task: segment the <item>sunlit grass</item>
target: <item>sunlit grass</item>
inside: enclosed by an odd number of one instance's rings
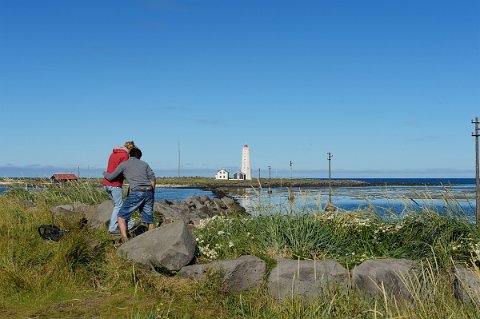
[[[479,310],[476,304],[461,304],[455,298],[448,274],[457,262],[476,265],[480,251],[480,235],[476,226],[467,220],[454,217],[459,212],[452,208],[452,214],[439,213],[431,210],[407,213],[405,218],[380,218],[370,210],[326,213],[321,209],[269,206],[263,206],[264,210],[251,217],[218,217],[203,221],[196,232],[200,261],[237,257],[248,254],[256,255],[267,261],[269,270],[275,265],[274,257],[282,257],[319,260],[332,257],[351,269],[366,259],[387,257],[415,259],[422,263],[423,269],[418,278],[410,278],[407,285],[414,302],[402,303],[387,295],[377,299],[370,299],[350,289],[332,291],[311,300],[298,299],[279,301],[269,296],[266,283],[256,289],[238,294],[227,293],[220,278],[213,274],[204,282],[156,274],[123,260],[116,255],[117,244],[102,230],[94,230],[82,225],[77,218],[55,219],[49,211],[51,206],[76,202],[95,204],[107,199],[99,185],[71,184],[36,192],[15,191],[0,197],[0,308],[5,318],[59,318],[63,317],[134,318],[476,318]],[[42,224],[54,224],[69,231],[60,242],[43,241],[37,233],[37,227]]]
[[[467,262],[480,245],[480,233],[477,227],[468,220],[460,217],[460,213],[441,213],[428,209],[421,211],[416,210],[402,213],[402,218],[391,216],[383,218],[374,213],[373,209],[350,211],[337,211],[333,213],[328,213],[322,210],[298,209],[289,205],[283,209],[276,207],[276,211],[269,206],[262,207],[261,200],[254,217],[242,218],[214,218],[203,228],[197,231],[200,252],[206,259],[230,258],[248,254],[308,259],[319,258],[333,258],[347,266],[354,266],[366,259],[384,257],[418,259],[436,257],[442,265],[448,264],[450,257],[457,261]]]

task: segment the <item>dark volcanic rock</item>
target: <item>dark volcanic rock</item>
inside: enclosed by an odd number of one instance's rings
[[[245,209],[243,208],[231,198],[225,197],[220,199],[216,198],[213,199],[207,196],[193,196],[181,201],[169,201],[165,200],[161,201],[155,201],[154,210],[162,216],[163,222],[183,221],[186,224],[197,224],[200,220],[218,215],[225,216],[236,214],[246,214]]]

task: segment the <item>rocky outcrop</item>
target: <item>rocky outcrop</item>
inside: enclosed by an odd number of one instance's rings
[[[247,214],[244,208],[239,205],[234,199],[225,196],[221,198],[211,198],[207,196],[193,196],[184,200],[178,201],[173,201],[163,200],[154,202],[154,210],[161,216],[162,222],[169,223],[176,221],[181,221],[187,224],[197,224],[202,219],[212,217],[217,215],[226,216],[234,214]],[[100,204],[93,206],[86,205],[78,202],[70,205],[62,205],[50,208],[52,214],[56,217],[62,216],[67,217],[76,216],[86,218],[93,228],[108,227],[113,208],[113,204],[111,200],[106,200]]]
[[[317,297],[332,289],[343,289],[349,287],[349,272],[335,260],[316,261],[308,260],[295,260],[277,259],[277,265],[271,272],[268,282],[269,292],[271,296],[280,300],[286,298],[293,298],[297,296],[304,297]]]
[[[228,291],[233,292],[237,292],[254,288],[259,286],[263,281],[266,271],[266,263],[258,257],[247,255],[233,260],[220,260],[205,264],[198,264],[184,267],[179,271],[178,275],[191,278],[200,281],[205,279],[207,272],[219,272],[222,277],[223,282]]]
[[[51,207],[50,210],[54,217],[73,217],[73,216],[81,218],[86,218],[87,220],[91,219],[94,212],[95,208],[94,206],[90,206],[79,202],[75,202],[75,203],[67,205],[60,205],[55,207]]]
[[[232,199],[228,197],[216,198],[211,198],[207,196],[193,196],[181,201],[170,201],[166,200],[160,201],[156,201],[154,205],[154,210],[160,214],[164,222],[181,221],[187,224],[198,224],[199,220],[219,215],[226,216],[234,214],[246,214],[245,209],[243,208]]]
[[[149,267],[158,271],[170,274],[174,274],[193,260],[196,247],[196,240],[182,221],[176,221],[176,222],[165,224],[160,227],[144,233],[131,239],[118,248],[117,254],[124,257],[133,262]]]
[[[468,304],[472,303],[476,305],[476,306],[480,306],[480,272],[476,269],[469,269],[461,265],[456,265],[454,272],[454,283],[455,295],[458,300],[464,303]]]
[[[404,259],[378,259],[374,260],[368,260],[355,267],[352,272],[352,283],[355,289],[364,293],[367,295],[377,297],[383,297],[385,293],[390,297],[393,296],[398,299],[405,299],[410,300],[411,296],[408,285],[415,277],[419,275],[421,268],[419,263],[415,261]]]

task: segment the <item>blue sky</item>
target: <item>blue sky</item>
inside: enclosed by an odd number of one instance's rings
[[[319,1],[241,0],[191,1],[155,0],[120,1],[12,0],[0,2],[0,102],[4,151],[0,160],[0,176],[46,174],[61,169],[81,169],[95,175],[104,167],[112,147],[132,139],[143,149],[144,159],[161,175],[176,174],[179,143],[181,151],[181,172],[187,175],[208,174],[222,168],[239,169],[243,144],[250,144],[253,170],[266,172],[269,164],[277,176],[289,175],[288,161],[292,161],[295,176],[325,177],[327,167],[326,152],[333,152],[334,177],[397,177],[474,177],[474,142],[470,120],[479,115],[480,95],[480,1],[341,0]]]

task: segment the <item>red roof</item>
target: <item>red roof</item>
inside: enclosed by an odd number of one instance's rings
[[[57,180],[76,180],[78,179],[76,175],[74,174],[53,174],[53,176],[51,176]]]

